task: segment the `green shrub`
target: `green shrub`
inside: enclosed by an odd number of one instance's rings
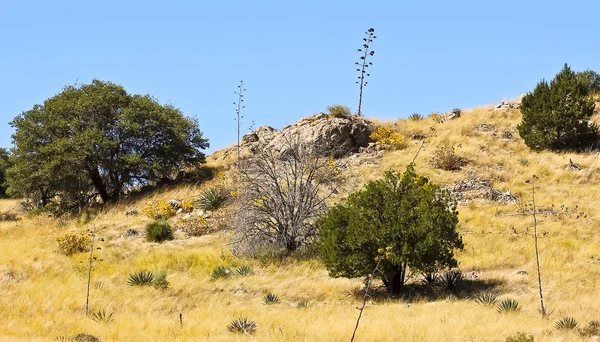
[[[594,71],[590,70],[585,70],[587,71],[579,72],[578,71],[577,76],[581,79],[587,84],[588,88],[588,94],[595,95],[600,92],[600,74]]]
[[[131,274],[128,281],[128,285],[133,286],[147,286],[151,285],[154,281],[154,276],[152,272],[142,271],[140,272],[135,272]]]
[[[350,108],[348,106],[340,105],[332,105],[327,107],[328,114],[333,117],[338,118],[345,118],[352,115],[351,112]]]
[[[412,165],[403,173],[388,171],[382,179],[372,181],[365,185],[364,189],[350,195],[347,203],[334,206],[325,216],[317,221],[319,254],[325,266],[333,277],[358,277],[370,275],[380,259],[384,258],[379,265],[379,274],[389,293],[398,294],[405,282],[408,267],[412,272],[429,273],[434,272],[442,268],[458,266],[453,251],[463,248],[462,240],[456,229],[458,222],[458,214],[455,201],[448,192],[431,183],[425,178],[416,174]]]
[[[232,271],[228,268],[224,266],[219,266],[215,268],[214,268],[211,274],[211,278],[216,279],[225,278],[229,278],[233,276],[233,275]]]
[[[589,84],[566,65],[549,84],[544,80],[540,81],[534,90],[524,97],[520,108],[523,116],[522,121],[517,128],[526,145],[535,150],[551,150],[555,151],[568,150],[581,150],[595,146],[599,140],[598,126],[594,123],[588,121],[594,112],[594,101],[589,95]]]
[[[430,165],[436,168],[441,169],[447,171],[452,171],[459,170],[467,164],[466,160],[456,154],[455,150],[453,146],[442,146],[435,150],[432,156],[429,161]]]
[[[257,327],[256,323],[253,321],[249,319],[244,317],[239,317],[241,318],[234,319],[230,324],[227,329],[231,332],[239,333],[252,334],[256,331]]]
[[[152,282],[154,287],[161,290],[166,290],[169,286],[170,284],[166,278],[167,276],[165,271],[161,271],[158,275]]]
[[[522,332],[519,332],[506,338],[505,342],[534,342],[534,339],[533,335]]]
[[[199,208],[205,210],[213,210],[211,211],[217,210],[222,207],[226,204],[229,198],[228,194],[220,189],[216,188],[209,188],[211,189],[206,189],[201,192],[198,199],[199,203]]]
[[[72,255],[76,253],[85,252],[89,251],[91,240],[89,236],[83,233],[79,234],[66,234],[62,236],[57,238],[58,248],[58,252],[68,256]]]
[[[263,301],[264,303],[268,305],[276,304],[280,301],[278,296],[272,293],[268,293],[264,296]]]
[[[146,239],[151,242],[156,242],[160,243],[165,241],[174,239],[174,234],[173,230],[169,224],[169,223],[163,220],[159,220],[154,222],[147,225],[146,228]]]

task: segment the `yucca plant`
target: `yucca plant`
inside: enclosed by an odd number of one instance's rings
[[[306,300],[301,300],[296,303],[296,308],[301,309],[310,307],[309,306],[309,302]]]
[[[438,282],[439,278],[439,274],[438,274],[434,272],[430,272],[428,273],[424,273],[423,276],[423,283],[426,285],[433,285]]]
[[[108,323],[113,321],[113,313],[108,313],[105,308],[97,311],[92,314],[92,319],[97,322]]]
[[[516,312],[520,310],[518,301],[510,298],[506,298],[506,299],[501,300],[497,305],[496,309],[498,313],[505,313]]]
[[[462,280],[463,279],[463,275],[461,271],[457,270],[452,270],[443,274],[440,278],[440,280],[441,284],[449,290],[454,290]]]
[[[418,113],[412,113],[408,118],[409,120],[414,121],[420,121],[424,119],[424,116]]]
[[[224,206],[228,200],[228,196],[227,193],[217,188],[210,188],[202,191],[199,196],[198,199],[199,204],[199,208],[205,210],[210,210],[214,211]]]
[[[252,268],[246,265],[245,265],[237,268],[235,273],[240,276],[250,276],[255,274],[255,273]]]
[[[128,285],[133,286],[147,286],[152,284],[154,280],[154,276],[152,272],[143,271],[139,272],[135,272],[129,275]]]
[[[228,268],[224,266],[219,266],[214,268],[211,274],[211,278],[215,279],[224,278],[229,278],[233,275],[231,270]]]
[[[559,330],[571,330],[576,328],[578,324],[578,323],[575,318],[574,318],[570,316],[566,316],[558,320],[555,324],[555,328]]]
[[[480,294],[479,294],[475,301],[479,304],[481,305],[488,306],[495,306],[497,303],[497,296],[494,294],[489,292],[485,292]]]
[[[256,331],[257,327],[256,323],[253,321],[245,317],[239,317],[241,318],[234,319],[229,325],[227,329],[231,332],[240,333],[252,334]]]
[[[263,301],[264,303],[268,305],[279,303],[279,297],[276,295],[272,293],[268,293],[264,296]]]

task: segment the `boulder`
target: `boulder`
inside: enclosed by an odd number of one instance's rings
[[[459,109],[454,109],[450,111],[445,113],[442,115],[442,119],[445,121],[454,119],[459,118],[461,114],[461,110]]]
[[[460,180],[449,186],[445,187],[457,201],[461,205],[467,205],[471,202],[476,200],[483,201],[492,201],[505,204],[510,203],[515,203],[518,198],[516,195],[508,191],[505,192],[494,189],[492,187],[488,181],[478,178],[468,179]]]
[[[302,119],[291,125],[286,127],[277,135],[273,139],[266,147],[281,151],[286,145],[286,140],[298,139],[303,144],[310,147],[315,154],[323,156],[332,156],[336,158],[342,157],[350,153],[358,152],[361,147],[367,147],[370,141],[369,137],[373,129],[373,124],[362,117],[355,116],[343,117],[331,117],[325,114],[318,114],[316,115]]]

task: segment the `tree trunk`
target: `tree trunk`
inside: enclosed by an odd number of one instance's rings
[[[389,273],[388,280],[384,282],[386,286],[389,293],[394,295],[399,293],[405,282],[406,264],[401,265],[393,268]]]
[[[108,192],[100,174],[100,173],[97,168],[92,168],[88,170],[89,172],[90,178],[96,189],[100,195],[102,199],[103,203],[107,203],[114,199],[113,198]]]

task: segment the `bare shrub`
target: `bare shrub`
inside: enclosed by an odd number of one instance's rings
[[[459,170],[468,163],[465,159],[457,155],[453,146],[442,146],[435,151],[429,162],[431,166],[442,170],[449,171]]]
[[[326,201],[338,190],[340,173],[337,164],[333,158],[313,154],[311,147],[297,139],[289,136],[278,150],[266,149],[258,152],[255,156],[240,163],[240,178],[242,189],[238,198],[238,212],[235,216],[233,226],[236,230],[233,252],[237,254],[251,255],[290,254],[311,241],[316,235],[315,220],[327,211]]]

